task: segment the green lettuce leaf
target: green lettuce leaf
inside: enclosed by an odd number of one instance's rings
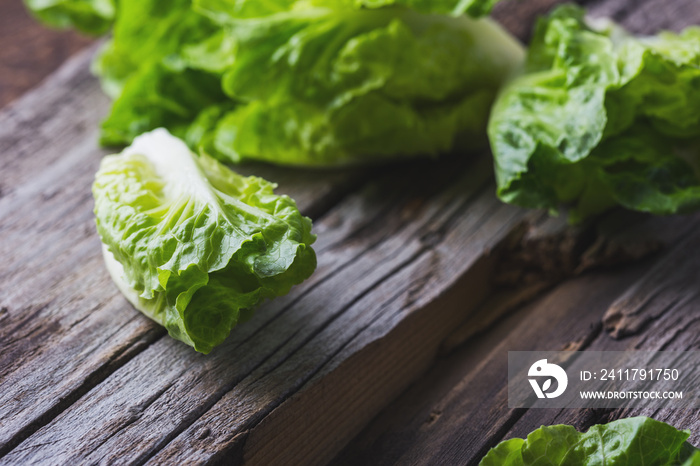
[[[528,207],[556,209],[562,204],[570,204],[574,221],[596,214],[616,205],[657,214],[685,213],[700,208],[700,88],[700,28],[689,28],[680,34],[664,33],[654,37],[635,38],[611,23],[587,21],[580,7],[564,6],[539,23],[529,52],[525,72],[503,90],[494,108],[489,126],[489,135],[494,155],[499,195],[504,201]]]
[[[579,433],[574,427],[565,425],[544,426],[528,435],[527,439],[512,439],[502,442],[490,451],[480,462],[480,466],[524,466],[549,465],[592,466],[596,465],[619,466],[648,464],[662,466],[682,465],[686,466],[695,465],[700,459],[700,451],[688,443],[689,431],[680,431],[669,425],[646,417],[638,417],[618,420],[604,425],[593,426],[585,433]]]
[[[207,18],[193,11],[191,7],[191,0],[170,0],[166,2],[155,0],[119,0],[119,17],[114,26],[112,38],[103,48],[93,64],[93,71],[100,76],[104,90],[111,97],[115,98],[120,95],[125,83],[131,75],[136,74],[141,68],[152,66],[181,52],[183,48],[200,43],[220,29]]]
[[[106,263],[114,281],[135,307],[166,328],[171,336],[206,354],[223,341],[234,326],[248,318],[262,300],[284,294],[311,275],[316,265],[310,219],[302,216],[291,198],[273,194],[274,185],[260,178],[240,176],[206,155],[195,156],[182,141],[161,129],[139,136],[131,146],[118,155],[104,157],[93,186],[98,232],[103,243]]]
[[[38,19],[49,25],[60,28],[75,28],[85,33],[95,35],[103,34],[109,30],[116,16],[116,0],[24,0],[27,7]]]
[[[206,152],[225,161],[257,160],[288,165],[324,166],[380,162],[390,158],[437,155],[455,148],[470,150],[486,145],[485,130],[490,108],[500,86],[523,61],[524,53],[519,43],[493,21],[469,18],[487,13],[497,0],[174,0],[166,3],[156,0],[120,0],[112,38],[103,48],[92,66],[107,93],[115,102],[102,126],[101,143],[111,146],[126,145],[143,132],[163,127],[185,140],[193,150]],[[63,10],[81,2],[65,0]]]
[[[206,12],[221,22],[221,29],[202,42],[185,46],[177,57],[170,56],[149,70],[130,76],[103,127],[103,142],[110,144],[128,143],[140,132],[162,126],[185,138],[189,144],[224,160],[237,162],[248,158],[282,164],[320,166],[378,162],[387,158],[441,154],[456,146],[475,148],[484,143],[483,137],[490,106],[501,83],[522,60],[522,47],[494,22],[438,15],[423,15],[404,8],[344,10],[309,8],[243,21],[223,10],[213,13],[214,5],[202,1],[199,8],[212,7]],[[206,96],[185,106],[179,102],[197,92]],[[149,95],[156,95],[159,103],[147,102]]]
[[[274,0],[270,1],[248,0],[193,0],[196,8],[208,11],[213,14],[221,20],[233,18],[242,19],[259,18],[285,12],[306,10],[312,8],[324,8],[342,10],[374,9],[388,7],[400,7],[409,8],[420,13],[433,14],[447,14],[456,16],[467,14],[473,17],[478,17],[488,14],[491,10],[500,0]]]
[[[125,83],[120,96],[113,104],[110,114],[102,123],[101,142],[106,145],[117,145],[129,143],[137,136],[145,132],[162,127],[167,127],[170,132],[179,137],[184,137],[195,120],[202,111],[226,98],[220,87],[220,79],[210,73],[185,67],[176,62],[156,62],[141,66]]]

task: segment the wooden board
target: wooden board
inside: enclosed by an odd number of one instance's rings
[[[72,31],[59,31],[47,28],[32,18],[21,0],[0,0],[0,45],[0,109],[36,85],[72,55],[89,44],[91,40]]]
[[[93,223],[90,184],[104,151],[96,147],[98,122],[109,106],[87,68],[95,47],[69,62],[43,86],[0,113],[1,231],[0,300],[0,459],[1,463],[111,461],[139,464],[146,462],[206,462],[221,459],[268,463],[298,461],[321,463],[331,458],[371,417],[429,365],[441,341],[488,293],[494,256],[490,254],[526,216],[522,210],[500,204],[495,198],[488,154],[457,154],[438,163],[427,161],[362,171],[322,172],[284,171],[258,166],[241,168],[281,183],[279,191],[290,194],[317,223],[319,267],[314,277],[285,297],[263,306],[252,321],[236,330],[227,343],[206,358],[166,336],[163,330],[133,310],[119,294],[104,271]]]
[[[584,430],[594,424],[629,416],[646,415],[692,431],[691,442],[700,446],[700,417],[695,410],[642,409],[632,410],[528,410],[507,408],[507,351],[550,350],[697,350],[700,331],[700,302],[697,291],[700,274],[699,231],[700,215],[690,217],[648,218],[630,216],[612,222],[622,225],[588,250],[574,267],[583,273],[588,260],[600,253],[608,257],[596,263],[608,266],[565,281],[530,305],[518,306],[520,300],[529,298],[552,284],[535,282],[536,289],[507,290],[491,299],[445,341],[443,355],[422,379],[414,384],[384,411],[335,458],[333,463],[342,465],[377,464],[477,464],[490,448],[506,438],[522,437],[542,425],[565,423]],[[599,0],[588,2],[594,16],[610,15],[638,33],[652,33],[663,28],[677,30],[691,24],[700,24],[700,10],[694,2],[685,0],[632,2]],[[633,257],[635,247],[643,248],[640,257],[659,246],[656,254],[634,265],[622,266],[613,263],[621,245],[629,245],[635,241],[637,246],[625,249],[624,257]]]
[[[418,447],[399,441],[390,459],[472,459],[526,419],[521,413],[502,412],[502,351],[525,312],[537,321],[528,334],[531,344],[548,324],[552,343],[584,348],[603,334],[599,318],[618,295],[645,273],[649,264],[599,277],[576,279],[525,311],[514,313],[514,307],[584,269],[644,256],[659,245],[672,243],[690,230],[686,224],[633,219],[648,225],[649,241],[625,237],[625,228],[599,234],[593,226],[572,231],[561,222],[501,204],[495,198],[489,154],[456,154],[442,159],[352,171],[287,171],[259,165],[239,168],[280,183],[279,191],[294,196],[303,212],[315,219],[319,268],[312,278],[285,297],[263,305],[250,322],[236,329],[226,343],[206,357],[169,338],[162,329],[138,313],[120,296],[103,267],[92,213],[91,182],[104,151],[96,147],[98,123],[110,105],[87,70],[94,48],[73,59],[43,85],[0,113],[0,256],[0,464],[46,463],[193,464],[201,463],[322,464],[330,460],[386,405],[429,368],[439,352],[479,338],[481,360],[471,359],[469,376],[451,375],[430,390],[449,395],[459,409],[430,410],[428,428],[412,419],[400,431]],[[555,0],[535,0],[499,7],[499,18],[523,39],[535,14],[546,10]],[[365,433],[336,459],[361,458],[373,463],[387,457],[381,448],[363,448]],[[430,455],[421,457],[422,446],[433,445],[436,431],[446,435]],[[574,307],[561,306],[573,289],[583,301]],[[575,341],[556,340],[554,332],[566,330],[581,338]],[[487,360],[494,362],[489,378],[474,376]],[[504,292],[499,286],[522,281],[524,288]],[[591,316],[581,312],[585,303],[601,311]],[[483,394],[464,405],[461,393]],[[447,426],[463,426],[461,435],[450,435]],[[616,311],[625,316],[626,302],[620,301]],[[493,401],[493,408],[483,411],[483,400]],[[634,318],[616,320],[634,327]],[[458,413],[447,425],[447,411]],[[601,10],[613,3],[599,2]]]

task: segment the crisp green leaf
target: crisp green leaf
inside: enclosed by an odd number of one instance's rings
[[[356,163],[375,163],[387,158],[438,154],[450,150],[460,140],[463,147],[472,148],[482,145],[487,116],[498,87],[520,62],[522,49],[508,34],[489,20],[422,15],[407,9],[390,8],[373,10],[306,9],[259,19],[240,20],[229,16],[230,23],[202,43],[184,48],[179,56],[150,68],[145,66],[128,80],[103,129],[104,143],[128,142],[138,133],[161,125],[186,138],[189,144],[227,161],[251,159],[291,165],[336,165]],[[186,107],[179,103],[189,95],[209,91],[201,99],[189,99]],[[215,80],[219,79],[226,96],[217,95]],[[157,96],[155,105],[149,95]]]
[[[293,11],[302,11],[315,8],[325,8],[343,11],[392,7],[402,7],[426,14],[447,14],[457,16],[465,14],[475,17],[486,15],[501,0],[273,0],[269,1],[251,0],[194,0],[195,8],[208,12],[214,17],[224,21],[232,18],[241,19],[260,18],[281,13]]]
[[[203,110],[216,103],[226,99],[219,85],[219,78],[207,72],[187,68],[176,62],[160,62],[156,61],[140,67],[126,82],[120,96],[114,103],[109,115],[102,124],[101,142],[106,145],[115,145],[128,144],[138,135],[157,128],[166,127],[175,135],[183,137],[192,123]]]
[[[480,466],[565,466],[596,466],[600,465],[619,466],[648,464],[661,466],[684,465],[695,465],[700,459],[700,451],[686,442],[689,436],[689,431],[680,431],[667,424],[645,417],[637,417],[619,420],[603,425],[592,426],[586,433],[579,433],[571,426],[564,425],[544,426],[528,435],[527,439],[511,439],[501,443],[490,451],[481,461]]]
[[[227,161],[258,160],[288,165],[324,166],[382,162],[387,159],[437,155],[455,149],[472,150],[486,145],[485,130],[490,108],[501,85],[525,58],[521,45],[494,22],[466,17],[486,14],[497,0],[175,0],[165,3],[155,0],[120,0],[112,39],[105,45],[92,66],[106,93],[116,101],[102,127],[101,142],[106,145],[128,144],[140,133],[162,127],[185,139],[191,148]]]
[[[505,201],[525,206],[555,210],[562,204],[571,204],[574,221],[596,214],[616,205],[657,214],[681,213],[700,208],[700,180],[698,168],[700,160],[700,94],[700,28],[689,28],[681,34],[664,33],[652,38],[636,39],[611,23],[589,24],[579,7],[563,6],[539,23],[529,52],[525,73],[507,86],[495,105],[489,127],[489,134],[494,154],[499,196]]]
[[[125,295],[138,309],[167,328],[171,336],[192,346],[198,351],[206,353],[225,339],[236,324],[250,316],[253,309],[264,299],[282,295],[311,275],[316,265],[315,253],[310,246],[316,238],[310,233],[311,221],[301,215],[291,198],[273,194],[274,185],[259,178],[240,176],[204,154],[195,157],[184,143],[161,129],[141,136],[121,154],[104,158],[93,187],[98,231],[105,247],[105,258],[113,278]]]
[[[488,454],[484,457],[480,463],[481,466],[518,466],[523,464],[522,450],[525,440],[517,438],[514,438],[500,443],[495,447],[490,450]]]
[[[100,76],[104,90],[111,98],[119,97],[127,79],[144,67],[148,67],[180,52],[187,47],[196,45],[212,36],[219,28],[205,17],[194,12],[191,7],[191,0],[171,0],[164,2],[157,0],[119,0],[119,14],[114,26],[112,39],[105,45],[93,64],[93,71]]]

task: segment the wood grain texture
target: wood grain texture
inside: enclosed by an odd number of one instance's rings
[[[97,149],[97,123],[107,111],[108,103],[88,69],[94,47],[68,63],[43,86],[10,106],[0,114],[0,170],[3,174],[0,201],[0,232],[3,237],[0,248],[3,261],[0,265],[0,345],[3,349],[0,358],[0,453],[6,452],[164,334],[163,330],[133,310],[121,297],[104,270],[95,231],[90,188],[101,157],[109,151]],[[263,171],[268,178],[280,181],[280,191],[296,198],[302,211],[311,215],[319,215],[370,174],[353,171],[329,173],[322,177],[310,172],[292,174],[267,168],[242,167],[241,171]]]
[[[104,151],[96,147],[97,123],[109,106],[87,69],[93,49],[73,59],[40,88],[0,112],[0,257],[0,464],[44,463],[191,464],[321,464],[328,461],[414,379],[426,371],[449,335],[453,346],[467,342],[389,409],[395,415],[381,416],[334,463],[471,463],[505,435],[516,435],[543,419],[572,419],[582,426],[618,412],[548,413],[545,417],[504,408],[504,352],[509,348],[578,348],[660,344],[664,335],[689,346],[696,321],[684,319],[683,306],[663,307],[663,292],[647,296],[648,310],[661,309],[657,320],[631,311],[637,281],[646,274],[654,284],[654,264],[664,268],[664,254],[633,268],[590,274],[563,284],[534,304],[515,311],[544,287],[502,302],[489,298],[499,272],[500,257],[529,215],[494,199],[489,158],[454,155],[436,164],[432,161],[349,171],[292,171],[257,165],[238,168],[276,181],[315,222],[319,268],[312,278],[282,298],[266,304],[222,346],[205,357],[166,336],[163,330],[132,309],[118,293],[103,268],[93,222],[90,184]],[[580,234],[552,227],[527,237],[522,254],[537,243],[540,253],[557,258],[549,268],[523,254],[516,280],[527,280],[530,265],[556,279],[545,283],[549,288],[573,273],[647,254],[653,246],[687,238],[694,225],[673,219],[645,224],[646,240],[629,241],[631,229],[619,228],[612,234]],[[557,1],[535,0],[499,8],[498,17],[523,39],[528,36],[531,19]],[[633,24],[644,19],[618,1],[587,2]],[[617,302],[607,321],[609,329],[626,328],[615,341],[603,330],[601,319],[612,302]],[[644,11],[659,3],[645,0],[639,8]],[[562,246],[567,237],[579,242],[572,248]],[[679,6],[670,15],[690,14]]]
[[[457,348],[447,339],[448,348],[454,351],[444,356],[428,373],[371,423],[333,462],[344,465],[373,463],[379,464],[475,464],[492,447],[502,439],[525,435],[541,425],[564,422],[585,428],[600,420],[600,416],[584,410],[566,410],[566,416],[557,410],[514,410],[507,407],[507,352],[539,350],[620,350],[637,347],[638,342],[617,342],[611,339],[603,329],[602,321],[605,314],[625,293],[644,281],[646,276],[660,267],[682,247],[670,249],[670,245],[681,243],[697,230],[700,216],[662,219],[647,217],[639,223],[628,223],[627,228],[616,231],[621,239],[633,234],[654,239],[664,244],[665,253],[655,255],[633,266],[622,266],[587,274],[564,283],[529,305],[504,312],[501,300],[491,298],[466,321],[462,324],[460,332],[473,328],[467,336],[461,335],[463,345]],[[672,322],[689,312],[681,309]],[[671,333],[664,338],[676,341],[677,336]],[[662,349],[645,343],[642,347],[650,349]],[[612,342],[601,348],[602,341]]]
[[[297,199],[302,211],[321,219],[318,223],[320,268],[314,277],[285,298],[263,307],[254,320],[236,332],[226,345],[206,359],[164,335],[163,330],[134,311],[118,294],[103,269],[93,225],[90,185],[103,151],[95,147],[98,120],[109,106],[87,69],[92,49],[67,64],[49,82],[0,114],[0,168],[5,174],[0,201],[3,263],[0,267],[3,363],[0,375],[0,452],[3,462],[67,462],[112,460],[134,463],[180,461],[187,462],[239,457],[272,461],[257,455],[290,454],[318,462],[329,458],[402,387],[427,367],[441,340],[487,293],[489,275],[476,266],[523,217],[520,210],[502,205],[493,197],[490,162],[485,156],[474,166],[462,154],[437,165],[429,162],[361,171],[291,173],[267,167],[242,167],[280,182],[280,190]],[[323,440],[304,450],[294,449],[304,443],[278,442],[269,448],[270,431],[290,427],[284,419],[315,405],[308,428],[318,430],[327,411],[342,405],[342,400],[325,397],[327,403],[315,403],[317,392],[341,393],[340,385],[372,375],[385,382],[382,390],[369,392],[356,385],[355,414],[345,423],[315,432]],[[456,287],[464,290],[458,303],[431,308]],[[382,340],[389,346],[385,353],[375,353]],[[465,277],[473,278],[459,288],[457,282]],[[366,361],[374,361],[371,372]]]
[[[502,437],[525,411],[507,408],[507,351],[585,349],[587,341],[581,337],[600,330],[599,322],[600,316],[623,288],[640,276],[643,271],[634,269],[582,277],[559,286],[554,291],[506,319],[502,319],[487,333],[479,335],[467,345],[441,360],[422,380],[408,391],[341,453],[334,462],[340,464],[476,464],[489,448]],[[487,313],[491,310],[487,307],[480,311]]]
[[[168,338],[159,339],[3,458],[7,463],[45,461],[58,456],[68,461],[116,460],[139,464],[155,455],[153,461],[207,461],[237,451],[242,433],[260,426],[292,427],[275,418],[288,409],[301,409],[317,429],[327,409],[339,405],[330,397],[319,399],[312,395],[319,385],[332,394],[348,382],[345,376],[331,385],[328,377],[346,360],[367,351],[366,358],[353,365],[352,380],[375,371],[379,381],[385,376],[386,394],[376,394],[380,406],[412,377],[425,368],[441,340],[485,294],[488,274],[482,274],[477,289],[469,288],[470,299],[443,306],[436,312],[429,305],[453,286],[522,218],[522,211],[501,204],[493,198],[489,162],[483,158],[476,167],[458,158],[437,167],[430,163],[396,170],[343,200],[319,221],[319,269],[313,278],[286,297],[271,303],[207,358]],[[298,458],[316,462],[329,458],[338,446],[323,440],[313,444],[279,441],[270,444],[271,435],[260,435],[265,441],[253,442],[238,450],[254,459],[256,454],[284,454],[287,448]],[[392,351],[381,355],[372,350],[372,343],[390,336],[414,315],[428,317],[427,335],[419,331],[424,325],[409,326],[410,337],[399,341],[420,354],[407,351]],[[355,412],[353,425],[328,427],[323,433],[347,440],[377,409],[370,409],[364,419]],[[379,362],[385,360],[396,368],[407,365],[406,373],[391,377]],[[366,405],[373,394],[365,394],[356,402]],[[266,457],[261,463],[275,463],[275,458]]]
[[[92,39],[70,31],[59,31],[48,29],[30,16],[21,0],[0,0],[0,109],[39,83],[71,56],[91,43]]]

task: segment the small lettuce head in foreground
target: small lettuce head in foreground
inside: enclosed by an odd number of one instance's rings
[[[665,32],[653,37],[635,38],[611,23],[587,21],[580,7],[563,6],[538,24],[528,55],[525,73],[506,86],[496,103],[489,126],[489,135],[494,155],[499,195],[504,201],[522,206],[555,210],[563,203],[572,206],[572,220],[579,220],[618,205],[634,210],[659,214],[685,213],[700,208],[700,48],[700,28],[690,28],[679,34]]]
[[[491,450],[480,462],[480,466],[525,466],[548,465],[587,466],[601,465],[612,466],[650,465],[663,466],[700,466],[700,452],[686,441],[691,433],[687,431],[680,431],[664,423],[645,417],[637,417],[615,421],[608,424],[592,426],[586,433],[579,433],[574,427],[566,425],[544,426],[529,434],[527,439],[514,438],[503,442]]]
[[[460,13],[486,11],[494,1],[478,2],[399,0],[338,0],[245,2],[232,0],[175,1],[169,10],[158,9],[154,0],[121,0],[114,37],[97,60],[95,69],[115,102],[102,127],[102,143],[109,145],[129,144],[140,133],[163,126],[195,148],[227,161],[258,160],[287,165],[326,166],[379,162],[388,159],[445,153],[457,145],[467,149],[482,146],[490,107],[499,88],[525,56],[522,47],[507,32],[488,19],[476,20]]]
[[[316,258],[311,246],[315,239],[311,232],[311,221],[300,214],[293,199],[273,194],[274,185],[260,178],[240,176],[206,155],[197,156],[181,141],[162,128],[138,137],[122,154],[104,157],[93,186],[97,225],[108,270],[121,291],[137,309],[167,328],[170,335],[204,353],[223,342],[234,326],[250,317],[254,309],[262,300],[285,294],[312,274],[316,266]]]

